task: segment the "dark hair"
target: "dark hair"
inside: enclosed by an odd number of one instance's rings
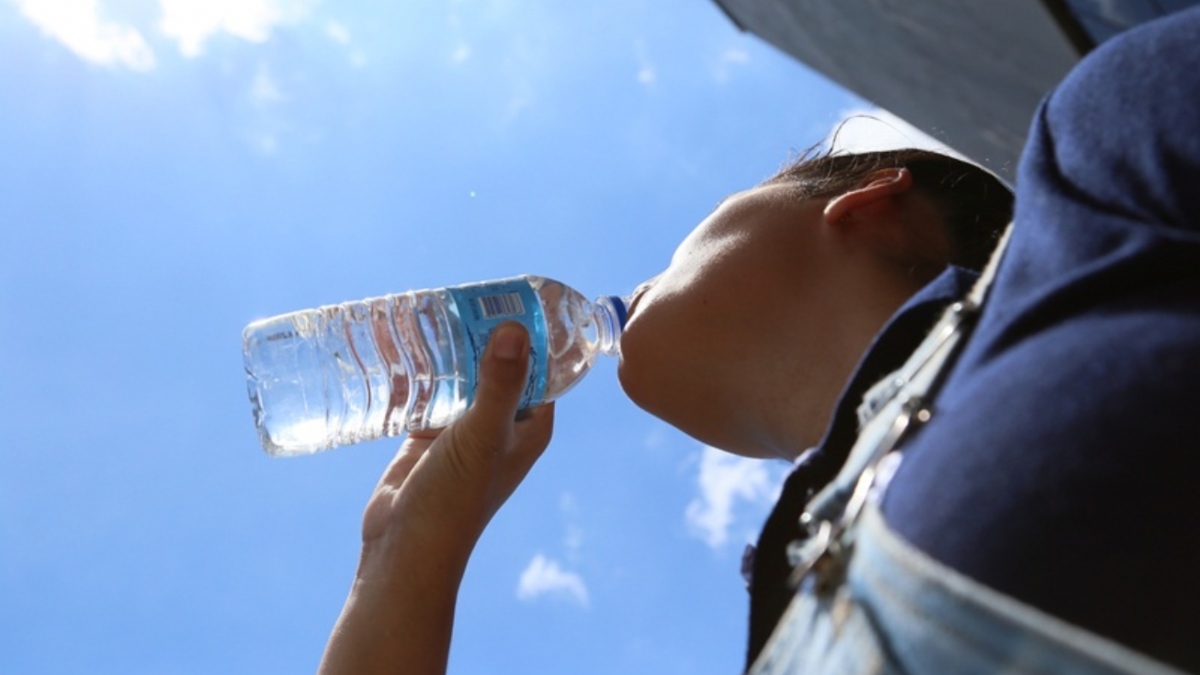
[[[795,183],[805,198],[833,196],[853,189],[875,171],[903,167],[908,168],[920,193],[932,199],[941,214],[951,249],[951,258],[948,263],[976,270],[982,270],[1006,225],[1012,220],[1013,192],[994,175],[978,166],[940,153],[918,149],[902,149],[851,154],[809,150],[766,182],[771,183]]]

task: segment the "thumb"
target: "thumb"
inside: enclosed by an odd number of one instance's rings
[[[475,401],[469,414],[475,419],[473,426],[494,433],[507,430],[514,420],[527,382],[530,353],[529,336],[524,326],[515,322],[507,322],[496,328],[491,335],[480,363]]]

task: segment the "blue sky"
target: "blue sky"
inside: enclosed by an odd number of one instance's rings
[[[239,332],[251,320],[282,312],[391,292],[531,273],[562,279],[590,295],[625,293],[664,266],[678,241],[725,195],[761,181],[797,150],[819,141],[846,113],[870,107],[731,25],[709,0],[441,0],[332,2],[275,0],[0,0],[0,313],[0,422],[0,673],[292,673],[313,671],[356,568],[361,508],[397,443],[389,439],[303,458],[269,459],[258,447],[244,386]],[[625,400],[606,361],[560,404],[552,448],[483,537],[464,583],[451,665],[452,673],[736,673],[742,658],[746,599],[738,571],[742,550],[763,517],[785,466],[731,459],[675,432]]]

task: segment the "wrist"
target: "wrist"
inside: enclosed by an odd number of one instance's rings
[[[474,545],[446,539],[418,537],[411,532],[387,531],[380,536],[364,539],[355,583],[377,588],[382,591],[387,587],[400,587],[423,588],[431,592],[456,593]]]
[[[364,543],[358,571],[345,606],[331,636],[320,671],[324,675],[390,673],[401,672],[423,675],[444,675],[448,653],[459,584],[465,565],[439,564],[402,542],[382,537]]]

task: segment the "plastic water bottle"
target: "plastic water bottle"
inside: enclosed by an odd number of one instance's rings
[[[529,274],[496,281],[390,295],[282,315],[252,323],[243,331],[243,353],[255,423],[264,449],[273,456],[306,454],[410,431],[447,426],[463,414],[474,397],[478,361],[492,329],[506,321],[524,323],[531,337],[530,373],[521,402],[523,408],[554,400],[572,388],[591,367],[598,353],[616,356],[629,302],[615,295],[591,302],[563,283]]]

